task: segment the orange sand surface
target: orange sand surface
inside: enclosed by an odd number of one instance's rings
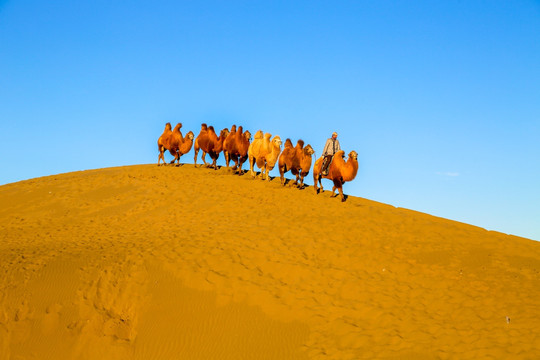
[[[352,196],[343,204],[328,191],[316,196],[312,187],[302,190],[280,186],[278,178],[268,183],[245,176],[234,176],[225,169],[141,165],[61,174],[0,186],[0,359],[536,359],[540,358],[540,243]]]

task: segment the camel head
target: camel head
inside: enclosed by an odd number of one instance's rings
[[[351,158],[356,161],[357,161],[358,155],[355,150],[351,151],[349,154],[349,158]]]
[[[307,156],[312,156],[315,152],[311,146],[311,145],[308,144],[304,149],[305,154],[309,155]]]
[[[282,142],[281,138],[280,137],[276,135],[272,140],[273,145],[278,148],[281,148]]]
[[[228,136],[230,132],[229,131],[227,128],[225,128],[221,130],[220,134],[220,138],[224,138]]]
[[[244,138],[248,141],[250,141],[251,137],[251,133],[247,130],[243,133]]]
[[[191,131],[190,131],[186,134],[187,138],[189,138],[191,140],[195,139],[194,138],[194,133]]]

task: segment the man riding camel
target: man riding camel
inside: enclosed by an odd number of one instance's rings
[[[327,139],[326,143],[323,150],[323,157],[324,157],[321,170],[321,174],[324,176],[328,176],[328,169],[333,157],[335,153],[341,150],[339,141],[337,139],[338,134],[334,131],[331,138]]]

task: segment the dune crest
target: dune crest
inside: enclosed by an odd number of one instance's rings
[[[248,176],[232,176],[224,168],[217,171],[185,165],[178,167],[158,167],[154,164],[93,170],[56,175],[0,186],[0,359],[161,359],[165,358],[276,359],[377,359],[400,358],[421,359],[540,358],[540,337],[536,336],[540,309],[540,243],[351,196],[345,201],[282,186],[277,178],[269,182],[254,181]]]

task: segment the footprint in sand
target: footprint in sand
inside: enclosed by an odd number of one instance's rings
[[[58,326],[60,321],[60,313],[63,307],[62,305],[56,303],[48,306],[42,320],[42,330],[45,335],[53,333]]]

